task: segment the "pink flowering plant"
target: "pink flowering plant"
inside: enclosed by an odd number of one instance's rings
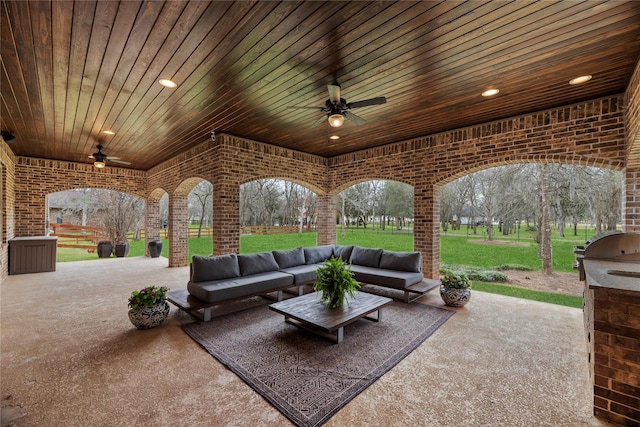
[[[157,286],[151,286],[138,290],[134,290],[129,298],[128,303],[129,308],[134,309],[149,308],[158,303],[166,300],[166,292],[168,288],[164,286],[159,287]]]
[[[445,288],[449,289],[452,288],[462,289],[471,287],[471,282],[466,275],[462,274],[456,274],[450,273],[452,274],[446,274],[442,277],[441,281],[441,285]]]

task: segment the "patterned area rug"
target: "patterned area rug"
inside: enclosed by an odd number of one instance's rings
[[[183,326],[185,332],[266,399],[299,427],[320,426],[341,408],[405,357],[439,328],[455,312],[417,303],[407,304],[395,301],[382,309],[382,322],[373,322],[362,319],[344,327],[344,342],[335,344],[326,339],[286,323],[283,316],[271,311],[266,305],[218,317],[209,322],[191,323]]]

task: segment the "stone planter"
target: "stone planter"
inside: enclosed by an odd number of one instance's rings
[[[111,256],[113,249],[113,247],[110,241],[99,241],[96,250],[99,258],[106,258]]]
[[[137,309],[130,309],[128,313],[131,322],[137,329],[150,329],[160,325],[166,318],[170,310],[170,307],[167,301],[163,301],[156,304],[152,307]]]
[[[150,257],[155,258],[159,257],[161,253],[162,249],[162,242],[161,240],[157,240],[155,241],[149,241],[148,244],[148,248]]]
[[[446,288],[442,285],[440,288],[440,294],[442,298],[446,305],[454,307],[462,307],[469,301],[471,296],[471,292],[469,288]]]
[[[127,244],[116,244],[115,247],[114,253],[116,257],[125,257],[128,255],[130,246],[129,243],[125,243]]]

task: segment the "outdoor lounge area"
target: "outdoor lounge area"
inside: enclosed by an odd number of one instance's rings
[[[189,193],[205,180],[212,188],[204,203],[211,209],[212,241],[205,255],[228,256],[241,254],[241,186],[264,179],[285,180],[315,195],[311,205],[302,196],[291,211],[310,218],[318,246],[336,245],[336,224],[345,217],[340,195],[348,188],[374,179],[394,181],[412,188],[411,221],[414,252],[419,253],[424,280],[440,280],[442,187],[463,176],[504,165],[567,165],[620,172],[621,181],[615,221],[625,233],[640,233],[640,2],[636,1],[266,1],[85,1],[3,0],[0,4],[1,51],[0,106],[0,293],[2,426],[200,425],[287,426],[288,419],[187,335],[182,326],[195,318],[173,306],[163,326],[146,332],[134,329],[127,318],[127,300],[132,290],[151,284],[186,291],[189,278]],[[451,316],[407,356],[330,417],[326,425],[497,426],[603,426],[607,419],[636,425],[640,357],[636,341],[629,341],[628,362],[600,355],[600,372],[589,378],[589,333],[580,310],[474,292],[471,303]],[[144,200],[144,249],[166,231],[166,257],[97,260],[70,263],[52,262],[36,274],[13,274],[10,242],[51,239],[51,194],[89,189],[123,192]],[[437,292],[428,292],[406,307],[443,306]],[[637,336],[637,311],[617,318],[626,334]],[[536,199],[546,181],[541,173],[539,189],[534,182],[522,194]],[[253,221],[275,226],[276,216]],[[23,257],[41,265],[45,255]],[[356,340],[347,330],[343,349]]]
[[[2,424],[16,426],[103,425],[276,426],[291,425],[288,419],[186,335],[180,325],[195,320],[174,306],[163,326],[147,331],[136,330],[127,319],[127,299],[131,290],[145,284],[166,285],[175,290],[186,286],[189,267],[167,268],[164,258],[116,258],[104,261],[85,261],[59,264],[56,272],[10,276],[3,284],[1,296],[2,330]],[[476,292],[471,300],[413,352],[334,415],[325,426],[400,425],[427,426],[605,426],[610,424],[593,416],[581,310]],[[443,305],[437,292],[430,292],[412,304]]]

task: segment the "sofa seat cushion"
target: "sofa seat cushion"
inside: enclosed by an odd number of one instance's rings
[[[323,264],[314,264],[310,265],[304,265],[286,268],[280,270],[280,271],[293,275],[294,279],[294,284],[298,285],[301,284],[311,282],[315,282],[316,276],[316,271],[318,267]]]
[[[354,274],[355,279],[359,282],[387,287],[402,290],[421,281],[424,277],[422,273],[400,271],[383,269],[363,266],[353,264],[350,269]]]
[[[275,271],[279,270],[279,266],[272,252],[264,252],[255,254],[239,255],[237,256],[241,276],[248,276],[256,274]]]
[[[292,249],[288,250],[276,250],[272,251],[272,252],[280,270],[286,268],[293,267],[305,264],[305,254],[302,247]]]
[[[251,276],[243,276],[229,279],[203,282],[188,282],[187,289],[191,295],[207,303],[214,303],[247,296],[268,293],[274,290],[294,285],[294,277],[290,274],[274,271]]]

